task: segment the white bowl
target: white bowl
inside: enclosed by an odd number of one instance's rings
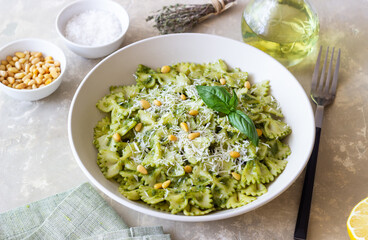
[[[16,99],[20,100],[29,101],[33,101],[41,99],[46,97],[53,93],[60,85],[62,81],[63,76],[66,69],[66,59],[64,54],[62,50],[57,46],[45,40],[29,38],[30,39],[24,39],[18,40],[11,42],[0,49],[0,60],[4,60],[9,55],[14,56],[15,52],[31,51],[41,52],[45,58],[47,56],[52,56],[56,60],[60,62],[61,73],[58,78],[48,85],[44,87],[29,90],[27,89],[17,89],[6,86],[4,84],[0,84],[0,89],[8,95]]]
[[[114,200],[134,210],[154,216],[171,220],[192,222],[217,220],[231,217],[242,214],[257,208],[272,200],[288,188],[296,179],[304,168],[308,160],[314,143],[315,129],[313,112],[307,95],[299,83],[289,71],[273,58],[259,50],[244,43],[222,37],[202,34],[192,34],[188,33],[159,36],[140,41],[123,48],[103,60],[87,74],[77,90],[71,104],[68,122],[68,129],[69,139],[73,153],[80,167],[94,185]],[[155,68],[165,65],[169,65],[181,62],[191,62],[202,63],[213,62],[221,58],[232,67],[237,67],[249,73],[252,82],[257,82],[265,80],[270,80],[272,95],[278,100],[285,116],[285,120],[291,127],[293,131],[287,140],[292,152],[288,159],[288,164],[283,173],[273,182],[268,186],[268,192],[249,204],[239,208],[218,211],[202,216],[194,216],[174,215],[156,210],[144,204],[129,200],[118,192],[118,184],[105,178],[96,163],[97,152],[93,144],[93,130],[97,122],[104,116],[96,107],[97,101],[109,93],[109,85],[126,85],[135,83],[133,75],[139,63]]]
[[[76,54],[86,58],[98,58],[106,56],[111,53],[118,49],[124,40],[125,34],[128,28],[129,24],[129,17],[125,9],[119,4],[115,2],[108,0],[80,0],[82,1],[77,1],[70,4],[61,10],[57,17],[56,22],[56,28],[58,33],[63,40],[67,47]],[[101,10],[113,13],[117,18],[120,22],[122,29],[121,34],[113,41],[109,43],[103,45],[93,46],[82,45],[71,41],[65,37],[65,27],[68,21],[74,16],[89,10]]]

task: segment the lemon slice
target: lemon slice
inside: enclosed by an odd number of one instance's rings
[[[359,240],[368,240],[368,197],[367,197],[356,205],[353,209],[347,221],[347,228],[350,239]]]

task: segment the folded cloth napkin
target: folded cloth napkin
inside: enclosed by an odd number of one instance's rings
[[[162,227],[135,227],[129,228],[112,208],[106,202],[89,183],[85,183],[77,187],[70,190],[10,211],[0,214],[0,239],[14,240],[19,239],[35,240],[42,239],[67,239],[100,240],[170,240],[170,236],[164,233]]]

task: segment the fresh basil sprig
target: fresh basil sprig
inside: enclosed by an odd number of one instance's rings
[[[214,110],[222,113],[229,114],[230,112],[231,107],[230,103],[232,98],[226,89],[222,87],[216,86],[210,87],[212,86],[196,86],[198,93],[201,98],[205,103],[207,106]]]
[[[246,135],[252,142],[255,146],[258,146],[259,139],[258,136],[255,126],[252,120],[243,112],[239,110],[234,110],[236,111],[231,111],[229,115],[228,115],[230,123],[232,124],[232,126],[236,128]]]
[[[236,109],[238,104],[238,99],[234,89],[231,97],[230,93],[223,87],[219,86],[201,86],[197,85],[196,88],[199,95],[206,105],[210,108],[216,111],[227,114],[229,118],[231,125],[247,136],[255,146],[258,146],[259,139],[257,133],[256,128],[253,122],[245,113],[241,111]]]

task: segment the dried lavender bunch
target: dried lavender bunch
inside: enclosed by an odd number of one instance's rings
[[[190,31],[195,25],[211,16],[211,15],[218,14],[222,12],[230,7],[236,3],[236,0],[213,0],[211,4],[180,4],[165,6],[154,15],[147,17],[146,21],[154,20],[155,22],[154,27],[158,29],[161,34],[177,33],[181,33]]]

